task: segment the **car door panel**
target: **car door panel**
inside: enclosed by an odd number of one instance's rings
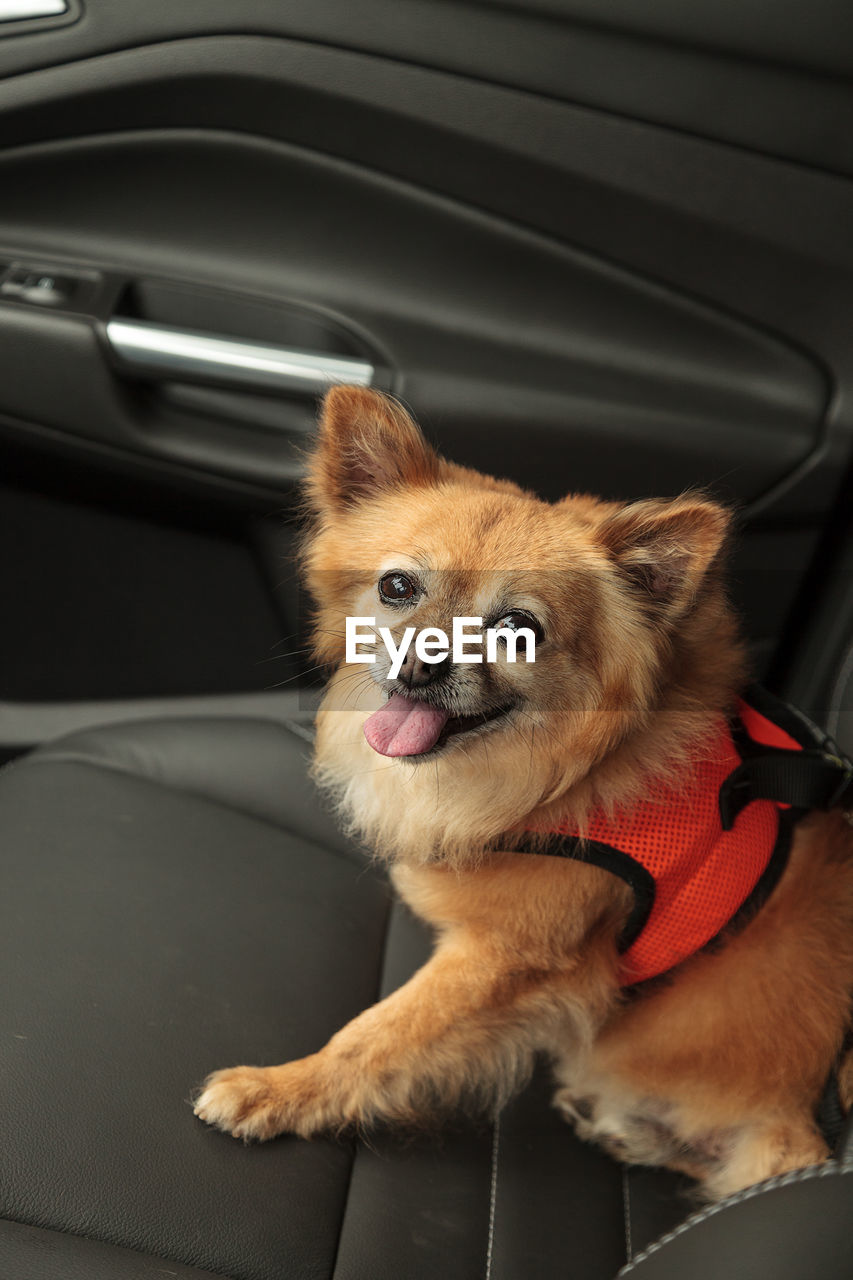
[[[0,75],[198,35],[252,34],[290,38],[311,45],[373,53],[386,61],[439,68],[470,79],[514,86],[537,94],[799,160],[850,174],[853,160],[849,131],[841,123],[851,104],[850,82],[853,14],[834,0],[790,0],[774,7],[771,21],[764,0],[684,6],[669,0],[645,0],[644,4],[559,0],[527,5],[514,0],[361,0],[243,0],[238,9],[232,0],[148,0],[88,0],[80,21],[62,31],[22,24],[15,40],[0,41]]]
[[[487,469],[507,470],[554,498],[571,487],[626,498],[635,490],[637,470],[650,458],[662,493],[705,484],[745,503],[785,477],[817,446],[827,389],[822,371],[789,346],[601,262],[421,193],[285,148],[207,136],[203,141],[171,135],[39,148],[0,163],[7,198],[0,214],[0,236],[26,235],[27,243],[2,256],[84,254],[87,270],[121,267],[128,280],[153,268],[257,288],[270,296],[340,315],[391,368],[394,389],[410,401],[452,456]],[[148,399],[129,403],[104,356],[97,330],[109,315],[28,305],[13,297],[0,306],[6,365],[0,397],[4,415],[60,429],[202,465],[246,479],[291,480],[296,469],[286,434],[182,425]],[[229,334],[228,295],[206,293],[219,303],[218,331]],[[65,191],[60,214],[46,197],[51,188]],[[31,361],[32,385],[10,374]],[[217,220],[196,221],[199,207],[217,208]],[[554,468],[553,443],[560,443],[564,467]]]
[[[659,3],[638,16],[616,8],[596,24],[580,5],[449,4],[423,5],[246,4],[236,31],[233,4],[110,4],[93,0],[75,25],[0,41],[1,181],[0,259],[39,258],[136,282],[153,281],[220,298],[219,336],[228,337],[228,298],[317,310],[361,337],[442,449],[461,461],[511,475],[553,497],[574,488],[625,498],[701,485],[738,505],[744,530],[733,574],[757,653],[770,653],[804,576],[851,451],[847,384],[853,372],[845,318],[850,289],[850,185],[822,168],[845,169],[834,130],[809,152],[810,169],[783,158],[784,113],[762,138],[733,129],[727,75],[761,96],[767,76],[781,78],[790,94],[820,66],[836,75],[820,83],[828,95],[849,91],[823,9],[797,57],[782,38],[764,53],[720,13],[708,26]],[[128,375],[106,357],[103,314],[34,311],[0,303],[7,361],[0,400],[7,446],[84,455],[255,510],[288,500],[314,407],[309,397],[265,396]],[[696,58],[720,64],[700,81],[718,100],[693,101],[693,123],[677,115],[671,77],[647,73],[668,61],[688,80]],[[612,70],[594,94],[582,81],[595,47]],[[818,133],[822,99],[813,93],[809,128]],[[645,86],[645,104],[616,100]],[[811,146],[802,129],[791,148]],[[747,133],[758,117],[740,112]],[[624,54],[634,71],[617,75]]]

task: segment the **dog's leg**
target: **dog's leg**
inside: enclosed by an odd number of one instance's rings
[[[828,1148],[810,1118],[782,1121],[764,1126],[748,1126],[735,1136],[727,1157],[715,1163],[707,1175],[700,1180],[699,1194],[703,1200],[714,1201],[729,1196],[765,1179],[825,1162],[829,1155]]]
[[[553,1101],[582,1138],[596,1142],[622,1163],[668,1167],[697,1180],[696,1199],[710,1203],[770,1177],[826,1161],[829,1152],[811,1117],[794,1103],[769,1115],[756,1105],[731,1108],[732,1089],[721,1100],[706,1092],[700,1101],[688,1105],[671,1095],[667,1098],[631,1088],[623,1076],[616,1077],[598,1069],[594,1050],[583,1058],[557,1057],[554,1069],[558,1087]]]
[[[453,941],[443,941],[430,961],[402,988],[349,1023],[319,1053],[283,1065],[264,1068],[241,1066],[213,1073],[206,1082],[194,1110],[200,1118],[239,1138],[264,1140],[286,1131],[305,1136],[380,1119],[412,1120],[435,1104],[450,1104],[469,1090],[505,1096],[528,1070],[534,1049],[554,1019],[567,1018],[564,977],[518,968],[518,958],[497,945],[490,948],[480,937],[470,946],[456,933]],[[574,986],[571,1004],[577,1009],[579,992]]]

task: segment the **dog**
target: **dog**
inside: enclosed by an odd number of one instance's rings
[[[737,834],[750,812],[787,831],[783,862],[760,905],[730,921],[702,922],[702,886],[691,881],[691,928],[701,944],[682,958],[684,921],[676,918],[667,944],[676,964],[624,944],[639,903],[638,856],[591,857],[636,828],[637,814],[694,823],[698,776],[733,763],[719,751],[746,680],[746,655],[722,580],[729,514],[702,494],[624,504],[576,494],[549,505],[519,487],[443,460],[399,403],[374,391],[337,386],[326,397],[305,483],[311,525],[301,552],[305,581],[315,600],[314,650],[332,673],[318,717],[314,773],[350,832],[387,863],[398,895],[437,932],[434,955],[406,985],[349,1023],[314,1055],[279,1066],[229,1068],[209,1076],[194,1107],[199,1118],[245,1140],[336,1132],[383,1122],[408,1126],[457,1103],[497,1108],[525,1081],[538,1054],[552,1063],[556,1105],[579,1132],[626,1162],[671,1167],[696,1179],[702,1199],[713,1201],[768,1177],[826,1160],[830,1152],[815,1123],[816,1105],[845,1038],[853,988],[853,831],[839,810],[785,816],[781,806],[759,798],[732,821]],[[524,629],[535,638],[535,660],[510,662],[502,641],[495,662],[423,660],[409,647],[391,676],[391,654],[345,661],[346,619],[375,620],[400,647],[406,627],[451,630],[454,619],[483,619],[497,633]],[[853,1076],[846,1062],[840,1076],[842,1100],[850,1106]],[[734,861],[726,851],[713,883],[722,883]],[[553,856],[555,841],[572,846],[570,856]]]

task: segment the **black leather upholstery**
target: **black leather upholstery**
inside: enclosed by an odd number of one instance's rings
[[[697,1215],[636,1257],[619,1272],[620,1280],[716,1280],[733,1276],[740,1280],[818,1280],[848,1280],[852,1270],[850,1228],[853,1193],[853,1163],[830,1164],[785,1175],[747,1190]]]
[[[271,1062],[310,1052],[378,994],[389,899],[383,882],[366,870],[317,806],[305,803],[304,743],[272,724],[240,725],[212,722],[145,725],[82,736],[5,769],[0,782],[3,877],[0,930],[4,974],[0,1167],[4,1217],[101,1240],[233,1277],[330,1276],[352,1164],[352,1149],[343,1144],[282,1142],[251,1149],[199,1125],[187,1104],[191,1089],[211,1068],[247,1060]],[[292,800],[292,825],[277,825],[259,800],[258,781]],[[225,803],[211,800],[211,782],[225,791]]]
[[[484,1275],[490,1280],[610,1280],[624,1263],[684,1218],[689,1207],[680,1179],[657,1170],[625,1170],[577,1140],[551,1107],[545,1072],[493,1124],[458,1119],[420,1140],[380,1132],[367,1145],[287,1139],[248,1148],[199,1124],[188,1106],[189,1091],[210,1069],[242,1061],[273,1062],[310,1052],[360,1009],[407,978],[430,950],[426,932],[400,906],[390,907],[385,881],[342,836],[306,781],[303,737],[280,724],[229,719],[146,722],[78,734],[0,771],[0,935],[4,988],[0,1012],[0,1197],[0,1275],[36,1279],[205,1274],[239,1280],[451,1280]],[[667,1250],[689,1248],[690,1231],[652,1255],[659,1267]]]
[[[831,687],[827,720],[827,730],[848,754],[853,754],[853,639],[843,653],[842,660],[834,681]]]
[[[833,546],[830,553],[819,558],[812,595],[802,601],[795,615],[802,631],[794,648],[793,660],[786,674],[786,696],[831,734],[848,754],[853,753],[853,511],[849,500],[850,478],[841,500],[846,527],[832,539]]]
[[[210,1272],[185,1267],[170,1260],[167,1271],[162,1259],[58,1231],[50,1231],[0,1220],[0,1275],[11,1280],[131,1280],[217,1280]]]

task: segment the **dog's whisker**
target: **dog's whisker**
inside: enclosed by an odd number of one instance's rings
[[[259,666],[264,664],[283,660],[297,656],[302,656],[311,653],[309,645],[304,647],[291,650],[284,653],[271,655],[257,660],[255,665]]]
[[[325,664],[316,664],[318,665],[306,668],[282,681],[271,684],[265,687],[267,691],[272,691],[281,688],[298,680],[304,680],[304,677],[312,672],[324,669]]]

